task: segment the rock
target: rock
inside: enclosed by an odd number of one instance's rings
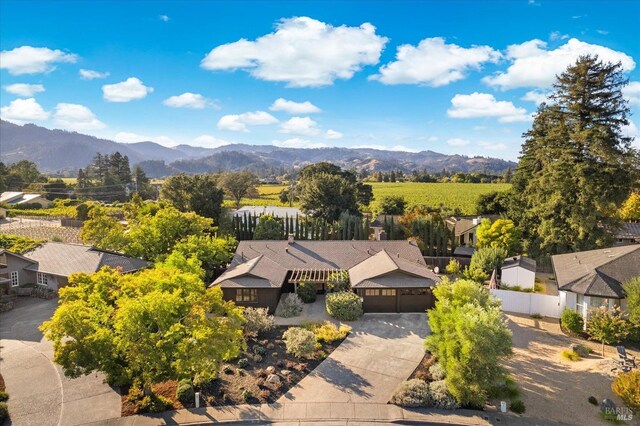
[[[266,379],[266,382],[272,384],[279,384],[281,380],[279,376],[275,374],[269,374]]]
[[[281,370],[280,374],[284,377],[285,377],[289,376],[292,372],[290,370],[284,369],[282,370]]]
[[[267,372],[265,373],[271,374],[275,373],[276,369],[274,366],[268,366],[269,367],[266,367],[265,371]]]
[[[604,399],[601,403],[600,405],[600,409],[602,413],[608,414],[615,413],[616,407],[615,403],[611,400],[609,399]]]
[[[570,346],[570,350],[576,353],[581,357],[584,358],[589,356],[589,349],[579,344],[571,344]]]

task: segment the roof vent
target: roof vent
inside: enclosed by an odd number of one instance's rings
[[[242,250],[241,255],[241,260],[244,261],[245,259],[244,253]]]

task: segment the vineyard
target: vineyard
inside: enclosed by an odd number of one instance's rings
[[[383,183],[373,182],[372,184],[374,196],[377,199],[391,195],[402,195],[407,202],[407,207],[411,208],[417,205],[425,205],[432,207],[446,206],[451,209],[460,208],[464,215],[475,215],[476,203],[480,195],[496,191],[503,191],[510,188],[510,184],[497,184],[487,183],[483,184],[465,183],[416,183],[412,182],[396,183]],[[288,186],[285,185],[263,185],[258,188],[259,198],[246,198],[242,200],[241,205],[271,205],[282,206],[277,195]],[[225,205],[232,208],[233,204],[228,200]]]

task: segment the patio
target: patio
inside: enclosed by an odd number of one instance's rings
[[[330,321],[338,325],[342,322],[331,317],[330,317],[326,310],[325,299],[325,295],[321,294],[317,295],[316,301],[312,303],[304,304],[302,312],[298,316],[294,317],[286,318],[278,316],[274,316],[276,325],[289,326],[294,326],[303,324],[303,323],[311,321],[318,322]],[[288,294],[289,293],[283,293],[280,300]]]

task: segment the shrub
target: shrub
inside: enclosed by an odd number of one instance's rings
[[[625,373],[621,373],[616,376],[612,384],[612,389],[616,395],[618,395],[622,400],[636,415],[640,415],[640,370],[635,369]]]
[[[245,368],[248,366],[249,362],[247,358],[242,358],[237,361],[237,366],[240,368]]]
[[[315,323],[313,322],[304,324],[302,327],[314,333],[318,342],[323,342],[330,343],[335,341],[344,339],[349,333],[351,329],[350,326],[342,325],[338,328],[336,325],[329,321],[325,321],[322,323]]]
[[[520,391],[517,385],[513,379],[509,377],[507,377],[504,382],[504,383],[494,388],[491,393],[491,397],[495,398],[499,398],[513,400],[520,396]]]
[[[507,256],[507,253],[505,249],[501,247],[485,247],[476,250],[473,254],[471,259],[470,270],[479,270],[485,273],[490,273],[495,269],[500,267]]]
[[[587,326],[587,331],[589,335],[589,339],[597,341],[602,344],[602,354],[604,357],[605,351],[605,344],[613,344],[618,343],[625,339],[629,333],[629,323],[624,317],[624,315],[619,308],[610,309],[603,307],[591,310],[591,314]]]
[[[1,425],[4,421],[4,420],[8,418],[9,414],[8,407],[7,403],[3,402],[0,402],[0,423]]]
[[[224,365],[222,369],[223,373],[226,374],[232,374],[233,372],[233,368],[229,365]]]
[[[447,274],[456,275],[460,273],[462,269],[460,262],[456,259],[451,259],[447,265],[446,266],[445,271]]]
[[[517,414],[521,414],[525,412],[525,407],[524,403],[520,400],[514,400],[516,401],[511,401],[509,405],[509,410]]]
[[[187,379],[179,380],[178,386],[176,390],[176,399],[180,401],[184,405],[191,404],[194,400],[195,396],[195,392],[191,381]]]
[[[302,312],[303,306],[303,302],[297,294],[293,293],[289,293],[283,297],[278,306],[275,314],[281,317],[288,318],[298,316]]]
[[[566,349],[562,351],[561,356],[565,359],[569,361],[575,362],[580,360],[580,357],[578,353],[574,351],[567,349]]]
[[[445,368],[440,364],[436,363],[429,367],[429,372],[433,380],[436,381],[442,380],[445,378],[446,372]]]
[[[437,380],[439,381],[434,381],[429,384],[429,388],[430,398],[434,407],[442,409],[454,409],[459,407],[459,404],[449,391],[445,380]]]
[[[266,348],[262,346],[258,345],[254,345],[253,348],[254,355],[255,354],[260,355],[264,355],[266,352]]]
[[[258,363],[262,362],[263,358],[261,355],[256,354],[253,358],[254,362]]]
[[[429,386],[425,381],[418,379],[412,379],[401,383],[395,391],[391,399],[391,403],[405,407],[430,407],[432,404],[431,398],[429,390]]]
[[[316,299],[317,291],[317,287],[315,283],[300,282],[297,286],[297,290],[296,291],[301,300],[305,303],[313,303]]]
[[[477,283],[483,283],[487,280],[488,276],[485,272],[479,269],[475,268],[473,269],[466,266],[462,274],[464,279],[473,281]]]
[[[146,412],[152,413],[156,413],[168,410],[172,408],[172,404],[170,400],[165,397],[161,395],[152,394],[143,398],[140,404],[140,409]]]
[[[283,337],[285,341],[287,352],[297,357],[301,357],[310,355],[315,351],[316,343],[317,343],[315,335],[311,331],[298,327],[291,327],[284,332]]]
[[[0,391],[0,402],[2,402],[7,401],[9,397],[8,393],[4,391]]]
[[[255,335],[263,331],[267,331],[273,329],[275,325],[273,316],[268,314],[268,308],[256,308],[248,307],[244,309],[244,317],[246,321],[244,327],[245,333]]]
[[[570,309],[564,309],[561,315],[561,325],[564,329],[570,333],[574,334],[578,334],[583,331],[584,323],[583,319],[581,315],[575,311]]]
[[[537,313],[533,313],[529,316],[533,319],[541,319],[544,317],[541,314]]]
[[[242,395],[243,400],[248,402],[253,396],[252,392],[248,390],[244,389],[246,390],[243,390]]]
[[[329,315],[337,319],[344,321],[353,321],[358,319],[363,313],[362,301],[360,297],[352,292],[338,292],[336,293],[331,293],[326,295],[326,308]]]
[[[326,285],[329,292],[336,292],[349,291],[350,289],[349,276],[347,271],[338,271],[330,274],[327,281]]]
[[[275,348],[275,345],[273,343],[269,342],[266,346],[266,348],[270,350]]]

